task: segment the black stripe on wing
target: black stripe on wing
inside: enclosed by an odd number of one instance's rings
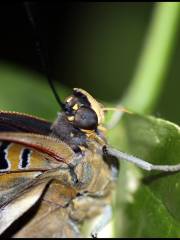
[[[0,172],[1,172],[5,171],[10,170],[10,163],[7,157],[7,154],[8,148],[10,144],[9,142],[1,142],[0,145],[1,143],[0,148]]]
[[[24,148],[21,155],[20,164],[20,169],[23,169],[28,167],[30,163],[30,158],[31,150],[26,148]]]

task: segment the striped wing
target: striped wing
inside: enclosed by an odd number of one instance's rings
[[[36,230],[36,235],[39,231],[40,236],[48,236],[48,234],[52,234],[51,227],[47,232],[40,228],[44,225],[47,225],[47,219],[50,218],[57,220],[57,214],[61,217],[66,215],[67,221],[69,223],[68,212],[69,210],[64,207],[73,196],[72,191],[61,183],[56,183],[54,189],[58,194],[59,199],[55,197],[50,187],[52,183],[50,183],[53,179],[52,170],[56,171],[57,168],[63,164],[68,164],[74,157],[74,153],[68,145],[54,138],[36,134],[11,132],[0,132],[0,139],[1,143],[0,148],[0,233],[3,233],[14,221],[23,215],[26,211],[34,206],[41,198],[40,206],[37,210],[37,214],[35,218],[33,218],[31,225],[33,225]],[[58,226],[65,222],[60,220],[54,225],[55,234],[57,233],[60,236],[66,232],[76,234],[74,230],[73,223],[65,224],[60,233]],[[23,231],[25,235],[29,235],[35,232],[28,226],[18,234],[23,235]],[[38,226],[37,222],[43,222]],[[62,189],[65,189],[62,194],[61,191]],[[62,197],[64,193],[67,197]],[[48,214],[47,218],[45,218],[46,213]],[[51,190],[51,194],[47,193]],[[47,199],[43,199],[45,195]],[[49,198],[53,196],[53,200]],[[62,204],[58,203],[59,200]]]

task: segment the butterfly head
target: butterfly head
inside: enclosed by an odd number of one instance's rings
[[[66,114],[69,121],[76,127],[80,129],[85,131],[89,131],[96,130],[98,126],[102,124],[104,120],[104,112],[101,104],[99,103],[88,93],[85,90],[77,88],[73,88],[73,94],[69,97],[66,99],[64,107],[65,114]]]

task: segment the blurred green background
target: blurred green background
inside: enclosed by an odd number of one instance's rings
[[[55,81],[69,88],[76,87],[80,87],[85,89],[99,99],[113,104],[120,100],[125,93],[136,71],[138,64],[138,60],[142,53],[146,37],[153,15],[153,13],[156,3],[131,3],[91,2],[87,3],[83,2],[66,2],[62,3],[32,3],[31,6],[37,26],[38,33],[43,44],[43,51],[47,59],[50,74]],[[20,111],[24,111],[45,117],[53,118],[57,110],[57,105],[48,93],[46,79],[40,76],[45,75],[41,68],[40,62],[35,50],[35,43],[32,29],[29,23],[22,3],[0,4],[0,25],[1,29],[0,48],[0,82],[1,96],[0,108]],[[176,32],[172,45],[173,45],[166,69],[166,73],[163,78],[164,82],[155,104],[149,112],[156,116],[178,123],[179,123],[179,91],[180,87],[179,74],[180,44],[180,33],[178,25]],[[46,114],[44,111],[48,112],[47,108],[52,106],[47,103],[47,97],[51,101],[55,109]],[[66,95],[63,89],[59,88],[59,94],[63,97]],[[161,56],[158,57],[153,61],[161,61]],[[22,78],[18,85],[14,81]],[[34,81],[40,82],[33,88]],[[33,97],[29,87],[33,90]],[[161,41],[167,41],[162,37]]]

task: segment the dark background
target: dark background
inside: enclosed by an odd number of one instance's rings
[[[51,77],[60,83],[70,87],[80,87],[85,89],[100,99],[111,102],[119,100],[132,78],[136,67],[138,58],[143,46],[144,38],[150,23],[154,7],[154,3],[131,3],[91,2],[87,3],[83,2],[40,3],[32,2],[31,7],[35,20],[40,38],[43,44],[43,52],[47,58],[48,67]],[[0,4],[0,62],[11,64],[24,68],[44,73],[41,67],[40,62],[35,50],[35,43],[32,28],[28,20],[23,3],[17,2],[18,3]],[[179,123],[179,89],[180,85],[179,76],[180,38],[180,31],[178,30],[177,38],[165,85],[160,99],[153,114],[178,123]],[[0,79],[0,84],[3,84],[3,79]]]

